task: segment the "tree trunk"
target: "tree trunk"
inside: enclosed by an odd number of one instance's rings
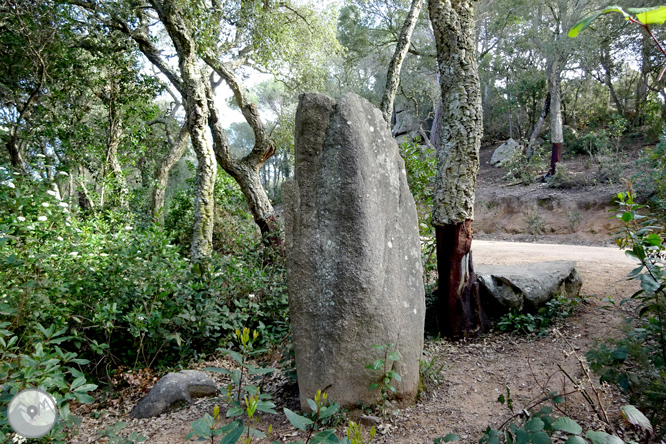
[[[164,217],[163,210],[165,202],[165,193],[170,171],[182,156],[187,148],[187,144],[189,136],[188,124],[183,124],[176,140],[169,140],[170,150],[161,160],[155,171],[153,188],[151,198],[151,217],[154,223],[161,225],[164,223]]]
[[[23,172],[25,171],[25,167],[24,162],[17,143],[17,137],[13,133],[14,129],[10,133],[6,146],[9,153],[10,161],[12,167],[18,171]]]
[[[535,126],[529,141],[525,154],[527,158],[530,158],[533,154],[535,144],[545,120],[549,113],[550,109],[551,98],[550,93],[548,93],[545,100],[543,109],[541,114]]]
[[[549,175],[555,174],[556,166],[562,159],[562,153],[563,133],[561,107],[561,101],[560,86],[561,82],[560,73],[559,62],[556,58],[552,63],[548,81],[549,92],[551,97],[550,109],[551,125],[551,141],[552,145],[551,164]]]
[[[645,33],[641,33],[642,37],[641,42],[641,60],[640,75],[637,84],[635,107],[635,116],[633,124],[637,126],[641,124],[642,117],[641,114],[644,104],[648,96],[649,88],[649,78],[652,67],[651,59],[650,58],[652,46],[652,42],[649,36]]]
[[[393,106],[400,80],[400,74],[402,65],[410,46],[412,34],[418,20],[423,0],[412,0],[411,6],[400,33],[393,57],[390,62],[387,74],[387,78],[384,92],[380,108],[385,121],[390,125],[393,110]]]
[[[430,133],[430,141],[433,147],[439,146],[440,136],[439,138],[442,122],[442,104],[440,100],[435,109],[435,113]]]
[[[85,183],[86,179],[84,170],[79,164],[78,169],[77,180],[80,188],[78,197],[80,210],[85,212],[88,211],[95,213],[94,203],[88,191]]]
[[[151,0],[151,4],[157,13],[172,41],[177,53],[181,79],[180,88],[183,98],[187,125],[192,143],[198,162],[196,176],[194,202],[194,227],[190,254],[193,261],[209,256],[212,252],[212,237],[214,222],[214,188],[217,171],[214,151],[206,141],[206,131],[209,111],[206,90],[207,76],[205,76],[199,63],[194,39],[190,32],[190,28],[180,9],[179,2]]]
[[[442,333],[448,337],[458,338],[468,336],[477,332],[486,330],[489,326],[489,321],[482,308],[476,276],[473,269],[471,248],[472,238],[471,219],[460,223],[447,225],[443,227],[436,227],[437,257],[437,264],[439,272],[438,307],[438,322]]]
[[[600,61],[604,71],[604,82],[607,87],[619,114],[623,117],[625,114],[624,108],[615,91],[612,80],[612,76],[613,66],[610,51],[609,43],[605,40],[600,49]]]
[[[197,157],[198,163],[195,186],[194,207],[194,223],[191,250],[192,261],[212,254],[212,238],[214,223],[214,188],[217,171],[217,165],[213,149],[207,142],[205,133],[208,116],[207,103],[203,86],[199,67],[193,62],[181,64],[181,72],[189,72],[183,75],[185,84],[189,92],[185,105],[190,133],[190,137]],[[190,65],[183,70],[182,65]]]
[[[239,184],[255,222],[269,244],[277,247],[281,246],[282,242],[273,208],[261,181],[260,171],[261,167],[272,154],[271,149],[266,152],[267,157],[260,162],[251,153],[241,160],[235,159],[231,156],[227,136],[221,125],[219,112],[214,103],[213,91],[211,87],[207,87],[208,103],[210,114],[208,122],[213,138],[213,142],[216,158],[221,167]],[[256,144],[253,153],[257,149]]]
[[[41,143],[41,149],[42,153],[49,162],[45,162],[45,169],[48,181],[51,183],[53,192],[55,193],[55,196],[58,201],[62,201],[62,195],[61,190],[55,176],[55,163],[53,157],[49,155],[47,148],[45,143]],[[48,165],[50,161],[51,165]]]
[[[109,165],[114,176],[119,193],[120,206],[127,210],[129,209],[128,198],[129,193],[126,181],[120,164],[118,160],[118,150],[123,132],[121,117],[118,115],[118,111],[115,103],[115,99],[112,98],[109,104],[109,124],[107,144],[107,150],[104,171],[106,171],[106,165]],[[104,175],[100,180],[105,181]],[[102,194],[102,202],[103,200],[103,192]]]
[[[231,156],[226,133],[221,126],[219,112],[214,103],[212,86],[207,85],[208,105],[210,114],[209,124],[212,134],[216,158],[221,167],[236,180],[242,191],[254,220],[264,237],[271,246],[282,247],[282,241],[273,207],[261,182],[260,169],[269,158],[275,154],[275,145],[268,135],[258,113],[256,105],[250,101],[247,92],[232,71],[215,59],[205,58],[206,62],[219,75],[224,79],[233,92],[236,100],[246,120],[253,130],[255,137],[255,144],[251,152],[242,159],[235,159]]]
[[[437,149],[437,172],[435,182],[432,223],[436,227],[439,282],[439,302],[438,315],[440,331],[453,337],[467,336],[483,331],[487,327],[473,277],[470,252],[472,237],[471,222],[473,218],[476,178],[479,167],[479,154],[482,132],[482,108],[476,54],[474,19],[474,3],[470,0],[429,0],[429,11],[435,35],[441,90],[442,121]]]

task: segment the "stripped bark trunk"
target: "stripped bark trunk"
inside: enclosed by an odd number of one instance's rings
[[[435,35],[440,79],[442,114],[442,122],[440,128],[440,141],[437,147],[437,172],[435,182],[432,223],[436,227],[439,282],[439,304],[437,316],[441,332],[452,337],[468,336],[487,329],[482,307],[479,302],[478,287],[474,284],[470,253],[472,237],[471,222],[473,216],[476,179],[479,167],[479,153],[482,131],[482,106],[476,54],[474,18],[474,3],[470,0],[429,0],[429,11]]]
[[[151,217],[154,223],[161,225],[164,223],[164,217],[163,210],[165,202],[165,193],[170,171],[182,156],[187,148],[189,133],[188,124],[183,124],[175,141],[168,136],[168,140],[170,148],[168,153],[162,158],[155,171],[153,188],[151,198]]]
[[[472,237],[471,219],[461,223],[448,225],[436,228],[437,256],[437,262],[439,273],[439,313],[440,331],[448,337],[462,337],[467,336],[477,331],[483,331],[489,327],[489,320],[482,308],[476,276],[473,267],[471,245]]]
[[[549,113],[550,109],[550,93],[548,93],[544,102],[544,106],[542,111],[531,135],[525,154],[528,159],[533,155],[534,149],[534,145],[536,144],[536,140],[541,132],[542,127]]]
[[[394,102],[400,80],[400,76],[401,68],[411,43],[412,34],[418,20],[423,0],[412,0],[411,6],[400,33],[393,57],[390,62],[387,74],[387,78],[384,92],[380,108],[385,121],[390,126]]]

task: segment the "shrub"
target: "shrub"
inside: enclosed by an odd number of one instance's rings
[[[215,220],[213,236],[213,246],[216,251],[223,254],[234,254],[247,248],[258,239],[260,235],[257,227],[248,211],[245,199],[237,183],[225,172],[219,170],[215,185]],[[192,196],[194,192],[195,178],[186,179],[186,186],[176,192],[172,200],[165,209],[165,230],[173,235],[176,244],[185,248],[190,248],[194,217]]]
[[[400,145],[400,151],[405,163],[405,167],[407,174],[408,185],[416,203],[419,221],[419,230],[422,241],[422,261],[424,269],[424,282],[426,286],[426,291],[432,290],[435,285],[434,279],[430,278],[431,274],[436,268],[436,262],[435,251],[436,247],[435,238],[435,231],[431,224],[431,216],[432,202],[437,164],[433,149],[423,145],[418,145],[418,139],[414,142],[407,141]]]
[[[641,198],[648,199],[652,210],[662,215],[666,214],[666,133],[662,133],[661,137],[655,147],[649,147],[644,149],[641,153],[640,157],[637,161],[637,165],[640,170],[633,179],[635,182],[637,192]]]
[[[622,248],[627,250],[626,254],[638,261],[638,266],[627,277],[640,281],[641,289],[621,303],[633,302],[636,310],[636,317],[627,320],[628,333],[620,341],[603,343],[586,354],[592,369],[601,376],[602,381],[613,382],[630,395],[632,402],[637,403],[654,421],[658,432],[662,437],[665,432],[666,402],[666,270],[664,264],[664,241],[662,229],[654,225],[654,220],[642,215],[638,212],[642,207],[634,202],[633,192],[621,193],[617,197],[620,207],[616,217],[624,223],[624,229],[616,242]]]
[[[591,131],[578,137],[573,138],[568,145],[569,151],[570,153],[579,155],[583,154],[592,155],[600,152],[606,149],[609,145],[609,136],[606,130],[599,130],[597,131]]]
[[[107,363],[146,367],[171,364],[213,350],[236,329],[246,325],[264,330],[265,340],[280,341],[287,332],[287,301],[282,260],[266,265],[262,255],[261,241],[251,221],[233,245],[234,255],[214,255],[206,266],[191,266],[186,256],[188,247],[176,244],[169,232],[156,226],[136,226],[128,215],[109,212],[78,219],[70,213],[66,204],[57,200],[43,181],[11,174],[10,169],[3,169],[0,186],[0,279],[6,284],[0,296],[0,320],[11,321],[11,331],[22,339],[18,345],[22,349],[30,345],[24,332],[32,331],[39,324],[69,329],[69,336],[59,345],[65,350],[73,350],[91,361],[97,370],[102,371]],[[219,206],[237,209],[232,190],[221,189],[219,199],[228,198]],[[220,230],[228,235],[236,228],[232,225]]]
[[[503,165],[508,171],[504,179],[517,183],[521,183],[525,185],[532,184],[545,174],[548,168],[548,162],[546,158],[546,149],[542,146],[536,147],[531,156],[519,155],[514,157]]]
[[[47,442],[65,443],[72,430],[81,420],[70,414],[69,402],[74,401],[81,403],[90,403],[94,399],[87,393],[98,387],[93,384],[88,384],[84,375],[80,370],[88,361],[78,358],[76,353],[65,352],[57,346],[66,340],[66,328],[56,331],[53,325],[46,329],[38,323],[35,331],[26,332],[29,340],[33,345],[31,350],[19,348],[19,338],[6,328],[12,327],[9,322],[0,322],[0,405],[0,413],[0,437],[7,439],[13,434],[7,419],[7,405],[16,394],[27,388],[38,388],[52,395],[55,399],[59,414],[59,420],[51,431],[39,441]]]
[[[578,297],[570,299],[558,296],[549,301],[535,313],[523,313],[514,309],[499,319],[496,326],[502,331],[529,334],[534,334],[543,335],[548,333],[548,329],[557,319],[561,319],[570,315],[574,309],[584,302],[583,298]]]

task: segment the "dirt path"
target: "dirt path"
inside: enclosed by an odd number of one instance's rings
[[[636,287],[636,283],[622,280],[635,265],[618,248],[486,241],[473,241],[474,261],[479,264],[517,264],[560,259],[575,260],[584,282],[581,294],[594,295],[584,307],[557,327],[562,336],[554,334],[538,338],[528,338],[503,334],[494,334],[468,341],[452,342],[444,340],[426,342],[426,352],[443,366],[436,383],[430,380],[426,391],[417,404],[382,419],[374,442],[389,444],[431,444],[433,439],[451,432],[459,433],[464,442],[477,442],[481,431],[488,425],[498,426],[509,415],[495,400],[510,386],[516,408],[521,408],[541,394],[537,382],[548,389],[562,390],[562,376],[556,375],[558,363],[572,375],[581,374],[576,354],[582,356],[597,341],[619,335],[625,313],[618,308],[602,308],[609,305],[601,301],[601,297],[610,297],[617,301],[631,294]],[[85,416],[81,434],[73,443],[96,442],[95,431],[102,426],[122,420],[128,423],[127,432],[136,431],[148,438],[148,443],[164,444],[183,443],[190,423],[212,409],[213,402],[201,399],[196,405],[150,420],[128,420],[127,413],[134,404],[126,403],[115,409],[108,409],[96,420]],[[571,415],[590,428],[600,426],[582,399],[571,398],[566,405]],[[621,404],[617,394],[607,390],[609,412],[617,411]],[[283,418],[272,418],[276,430],[291,430]],[[289,437],[282,436],[282,442],[296,441],[297,437],[290,433]],[[569,382],[564,390],[572,389]],[[290,406],[294,401],[285,399]]]
[[[506,335],[494,335],[470,341],[454,343],[445,340],[427,343],[427,350],[445,363],[442,383],[431,391],[415,406],[401,411],[379,442],[398,444],[431,444],[433,439],[451,432],[459,434],[465,442],[478,442],[480,432],[490,425],[498,426],[509,416],[508,411],[495,401],[510,386],[516,407],[522,408],[542,393],[536,382],[554,390],[562,390],[562,378],[558,375],[547,383],[549,376],[558,373],[558,363],[572,375],[580,375],[580,366],[564,338],[572,345],[577,354],[581,356],[598,341],[620,334],[625,313],[618,309],[601,308],[609,305],[599,300],[609,296],[618,301],[634,292],[638,284],[623,280],[626,275],[636,265],[617,248],[486,241],[473,241],[474,262],[481,264],[517,264],[551,260],[575,260],[584,283],[580,294],[597,296],[589,299],[589,304],[559,326],[562,337],[553,334],[535,339]],[[581,399],[575,399],[568,406],[581,422],[587,421],[590,427],[600,426]],[[617,393],[608,392],[610,411],[617,411],[620,405]]]

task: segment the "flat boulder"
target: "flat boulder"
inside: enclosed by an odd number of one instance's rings
[[[213,380],[208,377],[204,372],[192,370],[183,370],[177,373],[169,373],[160,379],[145,397],[134,407],[130,413],[130,418],[147,418],[157,416],[177,406],[183,402],[192,403],[192,398],[212,395],[217,392],[217,388]]]
[[[513,139],[511,138],[494,150],[490,163],[494,166],[499,167],[503,166],[512,159],[522,154],[522,147]]]
[[[371,384],[379,382],[383,369],[374,371],[365,367],[379,359],[384,359],[384,354],[372,346],[394,344],[390,349],[400,357],[387,363],[402,379],[391,383],[396,387],[395,398],[407,402],[415,402],[419,379],[419,361],[423,349],[425,303],[417,213],[414,200],[409,190],[404,162],[380,111],[366,100],[354,94],[346,94],[337,101],[325,95],[312,93],[300,95],[295,124],[295,177],[283,185],[287,273],[290,315],[298,381],[302,409],[309,410],[306,398],[313,398],[318,389],[326,392],[330,399],[347,408],[355,408],[358,402],[370,405],[380,399],[379,389],[369,390]]]
[[[475,265],[475,270],[480,289],[480,296],[490,316],[497,316],[505,313],[512,309],[516,309],[520,311],[535,311],[553,298],[558,295],[569,298],[578,296],[582,283],[582,279],[575,266],[575,262],[563,260],[514,265]]]

